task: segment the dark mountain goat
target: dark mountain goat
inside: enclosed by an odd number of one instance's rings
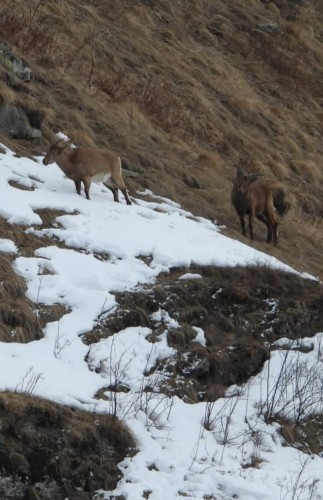
[[[291,205],[285,199],[285,191],[280,187],[273,187],[269,182],[258,180],[258,174],[246,174],[241,167],[237,167],[236,177],[233,181],[233,186],[231,196],[231,200],[240,219],[242,234],[246,237],[246,230],[244,216],[248,214],[249,220],[249,225],[250,239],[254,240],[253,227],[253,220],[255,216],[267,226],[267,243],[278,244],[278,223],[275,214],[275,209],[281,216],[287,213]]]
[[[118,188],[122,192],[128,205],[132,205],[131,204],[122,175],[121,160],[119,156],[113,151],[106,149],[101,149],[77,147],[73,147],[66,141],[61,139],[51,145],[43,160],[43,164],[47,165],[56,162],[66,176],[74,181],[77,193],[81,195],[81,183],[83,182],[86,198],[90,200],[89,193],[91,181],[102,182],[106,187],[112,191],[115,203],[119,201],[118,192]]]

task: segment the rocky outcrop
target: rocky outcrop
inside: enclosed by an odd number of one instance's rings
[[[29,119],[25,111],[21,108],[15,105],[5,104],[0,107],[0,133],[6,137],[13,139],[37,139],[42,137],[42,133],[41,130],[31,126]]]
[[[0,44],[0,56],[3,58],[5,66],[14,73],[17,77],[26,82],[30,81],[32,78],[32,70],[22,59],[15,55],[9,45],[5,42],[1,41]]]
[[[1,88],[0,103],[0,134],[11,139],[37,139],[42,137],[42,133],[40,129],[40,120],[34,124],[33,115],[40,115],[37,111],[29,112],[27,108],[22,103],[16,102],[12,97],[8,99],[7,94],[10,95],[11,88],[5,86]],[[2,65],[7,71],[12,73],[24,82],[29,82],[33,77],[32,71],[25,61],[16,55],[5,41],[0,41],[0,61]]]

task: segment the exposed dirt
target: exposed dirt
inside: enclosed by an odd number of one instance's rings
[[[115,314],[101,320],[93,331],[83,337],[85,343],[90,344],[130,326],[146,326],[152,329],[151,341],[158,341],[158,335],[166,330],[168,343],[177,350],[176,360],[168,363],[159,363],[153,371],[167,370],[172,379],[171,386],[163,390],[175,393],[187,401],[194,402],[211,398],[216,399],[230,384],[241,384],[261,369],[269,354],[270,344],[282,337],[293,339],[312,335],[323,329],[323,287],[316,281],[303,279],[294,274],[286,274],[269,269],[194,267],[188,271],[201,274],[202,279],[181,280],[178,278],[188,270],[177,269],[158,278],[156,284],[151,288],[144,288],[133,293],[117,294],[117,300],[120,305]],[[167,320],[155,321],[150,316],[160,309],[165,311],[180,324],[178,328],[169,328]],[[194,327],[201,328],[205,333],[206,347],[194,341],[197,333]]]

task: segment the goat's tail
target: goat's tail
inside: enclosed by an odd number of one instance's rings
[[[286,214],[289,210],[291,206],[290,202],[286,199],[286,194],[283,188],[279,186],[280,187],[273,187],[272,191],[273,197],[273,203],[276,210],[280,216],[282,216]]]
[[[123,177],[135,177],[139,176],[139,173],[136,172],[131,169],[127,161],[121,158],[122,172]]]

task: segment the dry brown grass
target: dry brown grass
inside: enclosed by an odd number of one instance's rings
[[[25,296],[27,288],[24,279],[16,273],[13,268],[13,257],[6,255],[0,253],[0,340],[3,342],[21,342],[25,343],[33,340],[40,339],[43,335],[42,328],[50,321],[58,321],[62,315],[66,313],[66,308],[60,305],[47,306],[42,304],[35,305]],[[1,237],[10,239],[15,242],[19,252],[22,256],[33,257],[36,249],[40,247],[53,244],[53,240],[45,237],[39,238],[34,235],[24,233],[26,228],[16,225],[10,224],[0,217],[0,231]],[[45,228],[48,224],[52,225],[55,217],[64,213],[52,210],[39,210],[38,213],[42,217]],[[61,245],[58,241],[56,245]]]
[[[25,297],[26,287],[24,280],[13,271],[10,259],[0,254],[0,339],[4,342],[26,342],[37,339],[42,338],[42,331],[37,317],[35,313],[34,306],[30,300]]]
[[[306,418],[299,423],[295,424],[295,423],[282,418],[277,419],[281,427],[280,432],[285,441],[286,445],[294,447],[308,454],[321,454],[323,449],[322,442],[322,431],[322,415],[315,415],[308,418]]]
[[[316,334],[323,327],[323,286],[315,281],[302,279],[296,275],[280,273],[272,269],[228,268],[220,269],[212,267],[192,267],[192,272],[196,271],[204,277],[199,280],[181,280],[177,279],[187,270],[177,268],[170,273],[159,276],[154,286],[148,285],[145,290],[132,293],[121,293],[116,296],[119,306],[115,313],[102,319],[91,332],[83,336],[83,341],[92,344],[130,326],[146,326],[152,330],[148,340],[155,342],[160,334],[167,331],[167,341],[177,352],[171,361],[157,362],[151,373],[158,372],[162,365],[168,371],[169,383],[163,385],[163,391],[176,394],[188,402],[196,402],[203,398],[218,398],[228,385],[243,383],[253,374],[260,370],[269,353],[268,345],[284,335],[292,339]],[[164,309],[179,322],[179,327],[171,330],[168,325],[152,320],[151,314],[160,308]],[[192,327],[202,328],[207,342],[206,347],[194,342],[197,333]],[[279,305],[279,315],[268,315],[268,298],[276,300]]]
[[[323,266],[318,251],[323,235],[316,221],[322,215],[323,183],[321,168],[323,147],[319,131],[322,125],[321,86],[323,71],[322,12],[315,1],[302,5],[286,3],[283,13],[275,3],[235,1],[234,9],[230,3],[207,0],[173,2],[166,0],[150,4],[123,0],[91,3],[73,0],[59,3],[18,0],[14,3],[7,1],[0,7],[2,36],[33,68],[34,80],[25,85],[2,68],[9,90],[34,100],[42,112],[43,141],[31,145],[21,142],[12,146],[24,152],[44,151],[56,130],[62,130],[78,143],[107,146],[116,150],[141,175],[129,185],[131,189],[147,187],[159,194],[171,197],[196,213],[228,225],[228,234],[237,235],[230,205],[230,181],[236,164],[242,161],[273,179],[283,181],[297,205],[280,226],[287,243],[280,243],[280,257],[294,265],[299,264],[323,278]],[[257,26],[268,22],[277,24],[278,30],[267,34]]]
[[[35,397],[15,394],[1,393],[0,398],[0,426],[4,444],[1,450],[1,478],[7,477],[10,485],[10,476],[14,478],[12,486],[13,493],[21,485],[22,494],[13,495],[14,498],[73,498],[83,500],[93,498],[95,490],[102,488],[108,490],[115,488],[120,472],[116,465],[134,450],[135,443],[131,434],[117,418],[110,415],[99,415],[61,406]]]
[[[0,86],[0,105],[9,104],[11,104],[15,99],[15,94],[13,90],[5,84],[1,83]]]

